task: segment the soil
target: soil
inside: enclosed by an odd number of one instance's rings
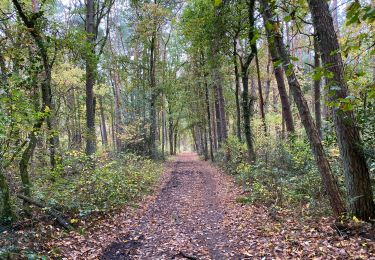
[[[232,246],[220,224],[223,219],[223,208],[221,204],[221,196],[219,186],[224,184],[219,182],[220,173],[206,162],[199,161],[195,154],[181,154],[173,164],[169,178],[161,190],[154,203],[150,205],[147,211],[127,237],[123,237],[122,242],[114,242],[105,249],[100,259],[115,259],[226,259],[234,257]]]

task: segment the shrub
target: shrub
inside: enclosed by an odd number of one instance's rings
[[[72,152],[57,169],[54,174],[55,176],[54,181],[50,181],[46,182],[46,177],[41,173],[34,182],[33,191],[37,198],[57,207],[63,207],[64,209],[84,215],[94,211],[101,211],[110,209],[131,202],[142,194],[149,192],[160,174],[162,170],[162,166],[155,162],[133,154],[123,154],[115,159],[110,159],[104,156],[97,158],[96,168],[89,163],[90,159],[82,153],[76,152]],[[79,172],[75,171],[71,169],[79,169]]]

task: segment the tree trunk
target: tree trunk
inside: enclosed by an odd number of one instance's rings
[[[99,99],[100,117],[101,121],[102,137],[102,141],[104,146],[107,146],[108,144],[108,137],[106,124],[105,119],[103,103],[103,97],[100,97]]]
[[[263,122],[264,132],[267,133],[267,128],[265,116],[264,107],[264,102],[262,90],[261,80],[259,66],[258,52],[257,50],[255,57],[256,67],[257,75],[258,87],[259,101],[259,105],[261,114],[262,122]]]
[[[210,108],[209,95],[209,91],[207,82],[206,75],[204,75],[205,93],[206,112],[207,116],[208,134],[209,138],[210,156],[210,157],[212,161],[214,160],[213,151],[213,142],[211,124],[211,115]]]
[[[156,31],[154,31],[151,41],[150,52],[150,86],[151,90],[150,111],[151,122],[150,129],[150,153],[153,159],[157,157],[157,120],[156,101],[157,97],[156,82],[156,70],[155,66],[156,56],[155,51],[156,53]]]
[[[321,100],[320,102],[321,94],[321,79],[320,77],[314,79],[314,98],[315,118],[316,126],[319,132],[320,137],[322,138],[322,129],[321,108]],[[320,57],[317,40],[317,37],[314,37],[314,52],[315,50],[314,59],[314,69],[318,69],[320,66]]]
[[[235,91],[236,111],[236,130],[237,138],[238,138],[240,142],[242,142],[241,133],[241,112],[240,105],[241,107],[240,100],[240,89],[239,74],[238,70],[237,53],[237,39],[234,39],[233,42],[233,61],[234,65],[235,83]]]
[[[212,107],[211,112],[212,116],[210,117],[213,119],[212,122],[212,126],[213,134],[212,132],[213,140],[213,145],[214,151],[217,151],[218,149],[217,133],[217,129],[215,121],[216,119],[216,111],[215,106],[216,108],[216,101],[214,104],[214,107],[210,106]]]
[[[10,223],[13,219],[13,213],[11,207],[10,197],[9,188],[6,178],[5,178],[2,166],[2,159],[0,159],[0,225],[3,223],[7,224]]]
[[[120,82],[118,72],[116,68],[112,73],[110,70],[110,76],[113,88],[113,93],[115,101],[114,112],[114,127],[113,129],[115,138],[115,142],[114,142],[116,149],[117,152],[121,152],[123,148],[122,139],[121,137],[123,133],[122,121],[121,110],[121,97]]]
[[[170,146],[169,144],[170,148],[170,155],[174,155],[174,149],[175,145],[174,147],[173,136],[173,125],[174,127],[173,121],[171,108],[169,105],[169,140]]]
[[[94,5],[94,0],[87,0],[86,9],[86,40],[88,44],[89,48],[89,53],[86,54],[86,128],[86,155],[93,155],[96,151],[96,142],[95,119],[94,92],[93,88],[95,83],[95,77],[96,67],[94,39],[95,29],[94,18],[95,14]]]
[[[314,123],[306,101],[304,97],[298,80],[294,72],[293,66],[290,59],[290,55],[284,44],[282,37],[279,31],[277,22],[273,20],[273,15],[267,0],[261,0],[262,13],[265,25],[267,36],[269,43],[275,42],[274,43],[287,75],[288,82],[300,115],[302,123],[309,139],[313,154],[314,154],[317,165],[322,177],[323,183],[325,186],[333,212],[337,217],[346,212],[344,201],[343,201],[337,184],[331,171],[329,163],[326,157],[318,131]]]
[[[270,96],[271,84],[271,78],[270,67],[272,60],[269,53],[268,61],[267,66],[266,72],[267,74],[266,86],[265,93],[264,107],[265,111],[266,114],[268,112]]]
[[[362,220],[368,221],[375,218],[375,208],[371,186],[369,171],[361,146],[362,142],[354,115],[352,109],[345,109],[345,103],[341,103],[339,107],[333,107],[333,120],[335,125],[337,138],[343,163],[345,176],[345,182],[348,194],[349,204],[351,213]],[[328,71],[332,73],[333,77],[328,79],[328,84],[332,102],[340,102],[346,98],[349,94],[347,85],[344,78],[344,70],[338,41],[327,2],[320,0],[308,0],[309,6],[312,16],[313,24],[318,37],[319,49],[321,52],[322,62]]]
[[[295,131],[292,112],[291,110],[291,106],[289,101],[288,94],[286,88],[284,79],[283,70],[281,66],[280,66],[276,64],[280,62],[280,58],[275,46],[275,42],[273,38],[268,37],[268,43],[269,51],[272,61],[274,65],[274,72],[281,103],[282,109],[282,116],[285,122],[286,128],[289,133],[294,133]],[[266,28],[267,23],[265,18],[264,17],[264,22]]]
[[[58,142],[58,138],[54,132],[54,122],[52,117],[53,115],[53,108],[51,86],[51,66],[48,53],[47,44],[36,27],[36,20],[29,18],[22,8],[21,4],[16,0],[12,0],[15,7],[24,24],[29,30],[30,34],[34,40],[36,45],[38,49],[39,54],[42,60],[44,72],[43,79],[41,84],[42,94],[42,113],[47,115],[44,116],[47,122],[47,126],[49,131],[49,138],[48,136],[50,155],[50,159],[51,169],[55,168],[56,164],[55,155],[55,150],[57,147]]]
[[[246,72],[243,72],[242,78],[243,90],[242,97],[243,97],[242,101],[243,109],[244,132],[247,146],[248,154],[250,162],[254,162],[256,157],[255,154],[252,136],[250,121],[251,116],[251,112],[249,98],[249,87],[248,85],[249,81],[248,76]]]

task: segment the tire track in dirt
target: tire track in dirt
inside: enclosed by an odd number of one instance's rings
[[[228,240],[220,225],[223,218],[223,210],[220,204],[218,176],[218,172],[206,162],[199,161],[195,154],[184,154],[179,156],[173,164],[169,179],[161,190],[155,202],[151,204],[145,214],[126,237],[121,238],[122,242],[114,242],[103,251],[102,259],[227,259],[233,257]]]

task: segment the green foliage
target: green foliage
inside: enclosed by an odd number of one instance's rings
[[[111,209],[133,201],[143,194],[149,192],[152,188],[153,183],[157,180],[163,168],[157,163],[133,154],[124,154],[113,160],[104,156],[98,159],[95,169],[89,164],[90,160],[87,156],[80,152],[72,150],[56,171],[54,181],[45,181],[49,177],[42,175],[38,176],[34,183],[34,193],[38,199],[45,201],[51,205],[84,215],[94,211],[102,211]]]
[[[316,214],[328,211],[329,207],[325,198],[320,176],[316,168],[314,159],[309,144],[304,136],[298,137],[290,137],[289,140],[285,140],[271,136],[265,136],[257,133],[256,139],[257,163],[250,165],[247,161],[246,147],[234,136],[230,136],[224,148],[229,155],[228,161],[224,166],[228,172],[234,175],[236,179],[242,186],[247,195],[236,200],[240,203],[261,203],[267,205],[271,205],[285,207],[307,208],[309,214]],[[336,154],[330,159],[334,160]]]

